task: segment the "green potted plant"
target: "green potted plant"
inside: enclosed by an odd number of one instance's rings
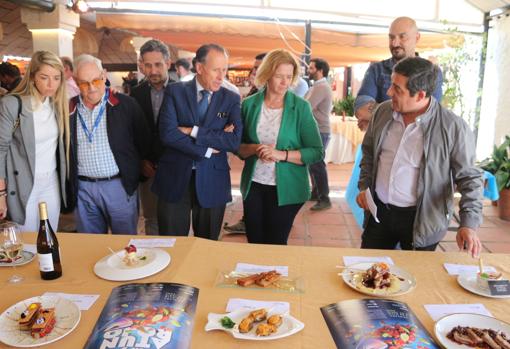
[[[506,220],[510,220],[510,136],[506,136],[504,142],[499,146],[495,146],[491,156],[483,161],[480,165],[481,168],[491,173],[495,176],[498,187],[500,198],[498,201],[499,213],[499,218]]]
[[[336,115],[350,116],[354,116],[354,103],[355,99],[352,95],[348,95],[343,99],[339,99],[334,101],[333,106],[333,110]]]

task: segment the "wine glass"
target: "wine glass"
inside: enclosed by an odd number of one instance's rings
[[[6,256],[12,260],[12,264],[14,268],[14,273],[8,280],[9,283],[18,283],[23,280],[23,276],[16,274],[16,259],[22,254],[23,248],[23,244],[19,230],[17,224],[13,222],[2,222],[0,225],[0,249]]]

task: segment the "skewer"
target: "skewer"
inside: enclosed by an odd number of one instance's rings
[[[483,260],[481,256],[480,256],[479,260],[479,264],[480,274],[484,273],[483,272],[484,267],[483,262]]]

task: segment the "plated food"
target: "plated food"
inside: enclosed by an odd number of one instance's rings
[[[467,349],[471,348],[486,349],[510,349],[510,325],[504,322],[488,316],[476,314],[452,314],[442,318],[435,324],[435,334],[441,344],[447,348],[452,349]]]
[[[458,275],[457,280],[460,286],[468,291],[481,296],[492,298],[510,298],[510,295],[492,295],[489,288],[488,283],[489,280],[502,280],[503,278],[499,276],[500,273],[491,274],[491,276],[486,278],[478,274],[470,273],[465,273]]]
[[[4,253],[0,250],[0,267],[3,266],[20,266],[26,264],[30,262],[35,258],[35,254],[31,252],[24,250],[14,259],[14,261],[10,258]]]
[[[134,266],[143,261],[147,259],[147,256],[138,253],[136,246],[131,244],[124,248],[125,253],[123,258],[122,259],[122,260],[126,266]]]
[[[225,314],[220,314],[210,313],[208,316],[208,322],[205,328],[206,331],[217,330],[222,330],[230,333],[236,338],[254,340],[271,340],[286,337],[298,332],[304,328],[304,324],[288,314],[280,314],[272,313],[266,309],[254,309],[242,308],[233,312]]]
[[[341,274],[344,282],[352,288],[362,293],[375,296],[397,296],[411,291],[416,285],[416,280],[412,275],[402,269],[395,266],[391,266],[385,263],[379,262],[377,263],[360,263],[350,266]]]
[[[498,331],[491,329],[485,329],[467,326],[457,326],[447,333],[447,338],[456,343],[478,348],[503,349],[510,349],[510,337],[502,331]]]
[[[0,341],[8,345],[16,347],[32,347],[39,346],[57,341],[72,331],[76,327],[80,320],[81,314],[79,309],[73,302],[59,297],[45,296],[38,296],[22,301],[12,306],[0,315]]]
[[[299,293],[304,293],[304,287],[302,279],[298,277],[294,277],[284,276],[275,270],[270,270],[272,271],[250,274],[244,272],[230,271],[221,271],[218,275],[215,282],[215,287],[252,288],[262,290],[269,290],[278,292]]]
[[[246,287],[255,284],[261,287],[267,287],[275,283],[281,278],[281,274],[275,270],[271,270],[273,271],[258,273],[243,277],[238,278],[236,282],[240,287]]]
[[[140,279],[158,273],[169,265],[171,258],[167,252],[161,249],[153,248],[149,249],[141,248],[137,248],[131,245],[124,249],[108,255],[104,257],[95,264],[94,269],[94,273],[98,276],[104,279],[114,281],[126,281]]]
[[[502,273],[498,272],[486,272],[480,273],[481,272],[477,273],[477,284],[479,288],[485,290],[489,290],[489,281],[493,281],[502,280],[503,278]]]

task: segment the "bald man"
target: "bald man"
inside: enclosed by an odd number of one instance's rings
[[[420,34],[415,21],[411,18],[407,17],[398,17],[391,23],[388,34],[389,44],[389,49],[392,56],[391,58],[372,64],[370,66],[365,74],[362,84],[355,101],[355,115],[358,119],[358,124],[361,129],[366,129],[375,105],[389,99],[387,92],[391,84],[391,76],[394,65],[406,57],[413,57],[418,55],[415,50],[418,42],[420,38]],[[440,101],[442,96],[442,72],[439,70],[436,86],[433,95],[437,101]]]

